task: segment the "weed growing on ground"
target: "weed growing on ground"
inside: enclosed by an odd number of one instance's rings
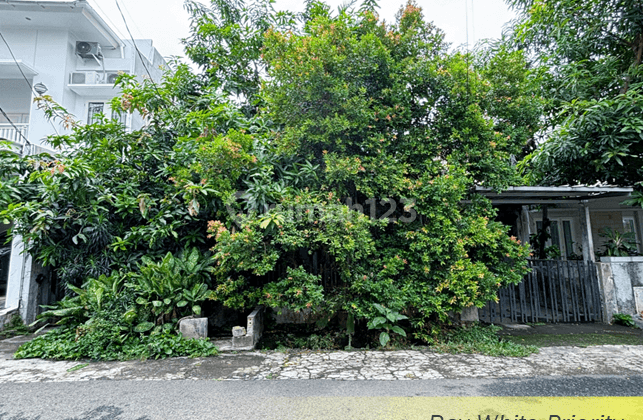
[[[16,314],[11,319],[4,327],[2,331],[0,331],[0,339],[8,338],[21,335],[29,335],[32,331],[29,327],[24,324],[20,316]]]
[[[494,325],[482,326],[478,324],[470,326],[465,326],[449,331],[444,331],[431,347],[433,349],[440,352],[455,353],[478,353],[491,356],[502,356],[523,357],[539,351],[536,346],[518,344],[498,337],[496,333],[503,328]]]
[[[627,327],[634,328],[636,328],[636,325],[631,315],[627,314],[622,314],[618,313],[613,315],[613,323],[623,325]]]
[[[525,345],[534,345],[538,347],[561,346],[570,346],[583,347],[603,345],[643,345],[643,339],[640,335],[633,333],[612,333],[590,334],[583,333],[581,334],[536,334],[513,336],[505,336],[506,340]]]
[[[199,357],[215,356],[218,352],[214,344],[206,340],[187,339],[181,336],[165,332],[151,335],[134,334],[122,335],[118,327],[102,324],[94,325],[88,328],[61,327],[22,345],[15,354],[16,359],[29,358],[37,358],[71,360],[89,359],[94,360],[122,360],[175,357],[180,356]]]

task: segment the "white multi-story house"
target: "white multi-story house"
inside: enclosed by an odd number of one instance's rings
[[[91,122],[96,115],[101,113],[108,117],[115,116],[110,109],[109,101],[120,94],[113,83],[117,73],[123,72],[142,77],[150,77],[157,81],[161,78],[164,60],[149,40],[137,40],[121,39],[116,33],[85,0],[63,1],[0,0],[0,131],[0,139],[11,141],[16,153],[31,154],[49,150],[46,140],[49,135],[67,132],[58,122],[49,121],[33,101],[33,97],[46,93],[83,123]],[[5,246],[7,225],[0,225],[0,301],[5,296],[5,311],[18,309],[25,322],[33,320],[39,305],[47,302],[49,298],[44,272],[33,265],[30,257],[22,253],[23,246],[19,238],[14,239],[12,244]],[[138,128],[144,123],[140,116],[117,117],[131,129]]]

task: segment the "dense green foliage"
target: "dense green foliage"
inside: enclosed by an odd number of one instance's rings
[[[599,255],[620,257],[636,255],[638,254],[638,250],[637,243],[634,232],[628,232],[622,233],[609,227],[605,227],[599,234],[600,237],[606,238],[606,242],[604,244],[604,248]]]
[[[548,136],[544,144],[526,160],[526,172],[533,183],[557,184],[594,183],[598,181],[627,186],[634,185],[643,180],[643,119],[641,119],[643,99],[642,57],[643,53],[643,9],[640,2],[629,0],[508,0],[520,13],[519,21],[514,29],[513,39],[518,48],[526,48],[539,66],[546,70],[542,78],[543,93],[549,100],[549,107],[545,114],[548,121]]]
[[[340,10],[336,16],[320,3],[311,3],[302,27],[266,30],[262,52],[269,77],[265,81],[257,102],[265,105],[259,115],[278,127],[267,149],[275,157],[260,156],[247,184],[246,203],[273,203],[279,206],[264,213],[240,202],[238,210],[247,212],[238,217],[234,227],[224,220],[212,222],[209,232],[216,238],[217,280],[216,297],[231,307],[247,307],[257,302],[299,310],[309,307],[331,314],[345,310],[359,320],[376,317],[375,302],[409,315],[419,336],[431,319],[446,318],[446,313],[493,299],[499,286],[521,280],[527,250],[505,234],[505,228],[493,220],[495,214],[488,202],[471,192],[475,184],[500,188],[519,181],[511,164],[511,155],[518,155],[538,126],[538,113],[519,113],[520,104],[532,97],[532,83],[522,55],[501,50],[480,57],[476,69],[465,54],[449,52],[441,31],[424,21],[421,10],[412,3],[401,9],[395,25],[385,25],[373,14]],[[314,255],[330,264],[341,279],[339,286],[321,292],[321,275],[315,272]],[[290,175],[299,166],[321,168],[313,174]],[[346,199],[364,206],[365,214],[352,210]],[[274,271],[287,274],[274,282],[264,283]]]
[[[43,319],[56,319],[59,325],[91,325],[99,320],[107,322],[124,332],[132,332],[141,333],[150,331],[154,334],[175,330],[179,318],[201,314],[201,303],[211,296],[205,277],[212,262],[211,258],[201,259],[196,248],[175,257],[169,253],[159,263],[155,263],[145,256],[138,272],[113,272],[108,276],[102,275],[95,279],[90,279],[80,287],[68,285],[75,296],[67,296],[39,316]]]
[[[112,108],[145,116],[148,124],[131,134],[112,119],[82,127],[58,107],[54,116],[72,125],[72,134],[51,139],[54,144],[68,147],[57,156],[19,159],[3,153],[0,180],[12,179],[0,188],[4,217],[16,223],[12,233],[23,235],[28,251],[40,262],[55,269],[69,296],[48,313],[71,325],[91,329],[95,322],[116,322],[123,340],[149,330],[153,336],[172,329],[180,316],[202,313],[200,302],[210,298],[234,309],[249,310],[257,304],[322,313],[322,325],[342,313],[359,329],[378,316],[378,303],[409,318],[410,331],[417,339],[430,340],[432,324],[454,312],[495,299],[497,288],[523,279],[528,249],[506,234],[507,228],[496,221],[490,202],[474,192],[477,186],[499,189],[520,181],[511,160],[522,155],[539,127],[541,103],[535,95],[534,77],[522,53],[499,49],[473,54],[450,51],[441,30],[424,20],[421,9],[411,2],[401,9],[394,24],[385,24],[374,14],[374,2],[365,2],[358,11],[346,6],[334,14],[324,3],[311,1],[302,15],[275,12],[267,0],[248,4],[215,0],[210,8],[188,1],[193,18],[191,35],[186,39],[186,53],[203,71],[194,75],[186,65],[175,63],[159,85],[123,74],[118,82],[124,94],[112,102]],[[187,265],[196,251],[201,257]]]
[[[202,357],[213,356],[217,354],[217,350],[213,343],[206,340],[188,339],[169,333],[165,333],[153,335],[133,334],[123,335],[119,328],[108,322],[95,322],[88,325],[83,325],[76,328],[68,327],[61,327],[38,337],[29,342],[22,345],[15,354],[17,359],[30,358],[41,358],[67,360],[78,360],[82,359],[99,360],[121,360],[176,357],[184,356],[193,357]]]
[[[374,304],[375,309],[379,312],[379,316],[372,318],[368,323],[368,329],[375,329],[384,330],[379,335],[380,344],[384,347],[387,345],[391,338],[391,334],[396,333],[406,338],[406,334],[405,330],[396,324],[401,321],[409,318],[378,304]]]
[[[637,326],[633,319],[631,315],[627,314],[614,314],[612,319],[613,323],[626,326],[632,328],[637,328]]]

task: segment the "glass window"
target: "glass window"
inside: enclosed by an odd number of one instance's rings
[[[630,232],[634,233],[634,239],[637,243],[637,249],[639,246],[639,240],[636,229],[635,221],[634,217],[623,217],[624,232]]]
[[[98,114],[104,114],[105,104],[104,102],[88,102],[88,113],[87,124],[92,124],[98,122]]]
[[[125,112],[119,112],[115,110],[112,110],[111,114],[111,118],[121,124],[126,125],[127,119],[127,113]]]
[[[624,217],[623,219],[624,231],[627,232],[633,232],[636,234],[635,226],[633,217]]]
[[[560,250],[562,255],[562,250],[561,248],[560,241],[559,226],[558,221],[553,220],[551,221],[550,230],[551,240],[551,244],[555,246]]]
[[[574,253],[573,240],[571,225],[571,221],[567,220],[562,221],[563,233],[565,245],[565,254],[568,258]]]
[[[572,255],[574,251],[573,244],[573,238],[572,234],[571,221],[567,220],[562,220],[564,221],[550,219],[550,226],[549,230],[550,238],[546,241],[546,246],[556,246],[560,251],[562,257],[568,257]],[[542,227],[542,221],[535,221],[539,232]]]
[[[102,102],[88,102],[88,113],[87,124],[90,124],[98,122],[98,115],[102,114],[109,117],[114,120],[122,124],[126,125],[127,119],[127,112],[120,112],[111,109],[108,103]]]

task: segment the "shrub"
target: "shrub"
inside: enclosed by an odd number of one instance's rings
[[[637,327],[631,315],[627,314],[614,314],[613,317],[613,322],[616,324],[623,325],[627,327],[635,328]]]
[[[119,327],[104,321],[95,321],[76,327],[60,327],[29,342],[22,345],[15,354],[17,359],[30,358],[37,358],[67,360],[78,360],[82,359],[99,360],[120,360],[175,357],[176,356],[201,357],[213,356],[218,353],[215,345],[206,340],[187,339],[167,332],[149,335],[135,334],[123,334]]]

